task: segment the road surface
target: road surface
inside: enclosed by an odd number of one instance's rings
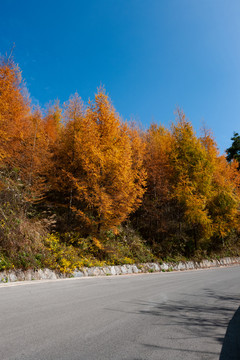
[[[218,359],[221,352],[221,360],[240,359],[239,347],[240,321],[239,311],[240,301],[240,266],[192,271],[94,278],[73,279],[45,282],[32,282],[28,284],[0,286],[0,360],[153,360],[171,360]],[[227,337],[224,336],[228,327]]]

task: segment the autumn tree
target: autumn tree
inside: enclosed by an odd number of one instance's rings
[[[0,146],[0,159],[3,168],[9,172],[14,171],[21,179],[25,185],[33,184],[34,170],[39,165],[35,164],[36,156],[39,140],[39,132],[41,125],[40,111],[34,113],[31,110],[29,100],[24,94],[24,85],[21,77],[21,73],[18,67],[11,58],[2,58],[0,66],[0,127],[1,131]],[[42,156],[42,151],[39,151],[37,155]]]
[[[144,166],[147,172],[147,185],[143,200],[142,205],[132,217],[132,221],[134,225],[148,242],[152,244],[157,244],[159,251],[163,250],[165,240],[169,233],[171,224],[171,217],[175,215],[171,206],[171,175],[173,170],[169,161],[169,157],[172,146],[172,137],[170,131],[165,128],[161,125],[152,124],[145,134],[143,136],[146,148],[144,159]]]
[[[45,138],[42,126],[42,119],[40,110],[35,111],[31,109],[30,102],[27,96],[21,76],[20,70],[11,57],[6,57],[1,59],[0,66],[0,221],[1,225],[0,238],[0,250],[12,255],[31,247],[35,243],[36,228],[34,228],[34,221],[29,219],[29,204],[31,204],[42,196],[43,191],[41,191],[42,183],[40,172],[42,168],[42,161],[45,157],[47,147],[45,142]],[[41,225],[37,224],[40,230]]]
[[[100,89],[95,97],[95,101],[90,103],[85,111],[82,101],[77,95],[73,96],[66,105],[65,114],[66,126],[62,133],[61,140],[53,158],[56,177],[50,180],[51,188],[65,194],[65,204],[78,219],[80,226],[84,226],[92,231],[99,233],[103,230],[115,227],[125,220],[129,213],[138,206],[144,192],[145,174],[142,164],[143,145],[136,134],[119,117],[104,90]]]
[[[225,157],[220,155],[216,144],[210,131],[204,131],[203,135],[200,139],[207,152],[212,165],[212,191],[207,203],[208,210],[212,220],[212,225],[213,235],[208,247],[215,248],[224,244],[226,238],[234,231],[239,231],[239,216],[240,194],[240,178],[238,168],[239,165],[237,160],[232,159],[231,164],[227,162]]]
[[[191,246],[191,238],[194,242],[193,245],[196,250],[202,242],[207,241],[212,235],[212,221],[209,213],[207,207],[208,198],[212,196],[212,165],[206,150],[194,132],[191,124],[186,118],[184,113],[179,109],[177,112],[177,122],[172,126],[173,144],[171,156],[171,163],[174,169],[173,174],[172,183],[173,192],[172,196],[178,201],[180,215],[178,234],[181,239],[185,241],[187,246]]]
[[[78,176],[81,176],[81,169],[76,160],[76,138],[77,134],[80,130],[82,122],[84,118],[84,106],[82,101],[78,94],[74,94],[65,105],[65,110],[63,116],[63,124],[65,121],[65,126],[60,126],[59,119],[59,112],[53,116],[53,110],[49,111],[45,119],[45,129],[49,143],[50,143],[51,154],[50,161],[45,169],[48,186],[47,199],[58,211],[59,218],[63,218],[62,225],[70,222],[72,211],[72,203],[75,180]]]
[[[11,58],[2,57],[0,61],[0,134],[0,161],[5,159],[5,163],[10,163],[14,156],[25,133],[28,129],[27,118],[29,111],[29,102],[25,95],[24,97],[22,78],[21,77],[21,73],[18,67]]]
[[[175,254],[182,253],[191,253],[212,236],[212,221],[207,208],[207,202],[208,198],[212,193],[212,165],[205,148],[194,132],[191,123],[185,119],[185,115],[181,110],[177,110],[177,119],[169,131],[162,126],[152,125],[146,135],[146,146],[145,165],[148,173],[147,184],[147,188],[142,205],[138,212],[142,219],[138,223],[138,227],[158,250],[158,252]]]
[[[43,120],[44,125],[44,129],[47,139],[48,144],[51,148],[54,144],[58,139],[62,129],[63,123],[62,109],[61,109],[59,101],[57,101],[52,105],[48,105],[46,113]]]

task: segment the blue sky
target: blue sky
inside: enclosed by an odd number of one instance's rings
[[[125,120],[134,118],[146,127],[153,121],[168,126],[174,118],[174,111],[177,105],[183,109],[197,131],[201,128],[203,121],[212,130],[222,153],[230,144],[233,131],[240,131],[240,0],[63,0],[4,0],[0,0],[0,53],[9,52],[15,42],[14,56],[22,71],[32,98],[42,105],[57,98],[62,102],[66,101],[76,90],[85,101],[93,97],[99,84],[105,85],[115,107]]]

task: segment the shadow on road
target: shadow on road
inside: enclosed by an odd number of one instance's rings
[[[222,350],[220,356],[220,360],[240,360],[240,306],[229,323],[223,343]]]
[[[196,295],[192,294],[187,297],[183,294],[182,300],[174,301],[166,299],[161,302],[147,301],[136,299],[128,303],[129,305],[126,309],[126,302],[122,309],[107,309],[113,311],[118,311],[134,315],[135,314],[142,315],[150,324],[150,328],[155,328],[155,331],[159,331],[159,339],[157,343],[150,343],[143,341],[141,346],[162,352],[174,351],[183,356],[188,353],[193,358],[206,359],[218,359],[222,344],[223,344],[220,360],[240,360],[239,346],[240,328],[240,307],[230,322],[234,309],[238,308],[239,304],[239,294],[231,295],[224,293],[219,294],[210,289],[205,289],[201,295]],[[226,327],[229,322],[229,326],[225,338],[224,337]]]
[[[191,295],[191,302],[184,300],[177,302],[172,301],[162,304],[152,304],[152,308],[148,309],[141,309],[140,312],[145,315],[153,315],[156,319],[161,317],[161,325],[179,327],[179,329],[186,329],[184,338],[186,339],[186,333],[188,333],[191,338],[198,338],[200,337],[208,339],[212,339],[222,344],[224,339],[222,329],[225,329],[232,316],[233,311],[239,304],[239,295],[235,296],[234,295],[230,296],[226,294],[218,294],[209,289],[206,289],[202,299],[198,296],[194,299],[195,295]],[[146,307],[151,307],[149,303],[145,303]],[[238,321],[234,320],[235,328]],[[209,301],[204,301],[207,297]],[[240,332],[240,326],[237,331]],[[141,302],[142,306],[145,302]],[[155,322],[155,326],[159,323]],[[240,360],[240,355],[237,359]],[[164,321],[165,318],[168,321]]]

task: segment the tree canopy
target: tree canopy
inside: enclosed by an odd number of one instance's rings
[[[42,224],[45,233],[57,231],[66,239],[64,234],[72,232],[81,238],[92,237],[101,251],[99,239],[103,239],[110,232],[116,234],[122,225],[128,224],[144,239],[157,256],[176,255],[192,256],[200,251],[210,254],[213,251],[220,251],[225,247],[239,246],[240,177],[239,172],[240,150],[240,135],[234,133],[232,145],[227,151],[227,158],[220,155],[215,141],[210,131],[205,129],[202,136],[197,136],[190,121],[181,109],[177,109],[176,119],[168,129],[165,125],[151,124],[147,130],[140,130],[137,126],[122,119],[115,109],[110,98],[102,87],[97,90],[94,99],[85,104],[76,92],[64,105],[56,101],[44,108],[34,107],[26,93],[20,70],[11,59],[4,58],[0,63],[0,245],[0,252],[12,249],[16,252],[25,244],[31,247],[36,242],[27,240],[32,237],[32,223]],[[118,246],[124,248],[127,240],[123,238]],[[111,239],[113,244],[116,239],[115,234]],[[132,240],[132,250],[134,254],[134,240]]]
[[[232,138],[231,137],[232,143],[231,147],[230,147],[226,150],[227,156],[227,161],[230,162],[234,159],[238,161],[239,164],[240,162],[240,135],[238,133],[234,132],[234,134]]]

